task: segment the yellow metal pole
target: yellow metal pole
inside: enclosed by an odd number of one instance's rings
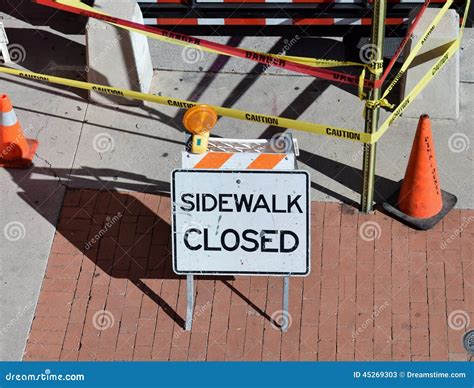
[[[371,61],[371,65],[372,69],[380,69],[379,72],[370,72],[370,79],[373,81],[379,80],[382,74],[383,66],[383,54],[385,31],[385,23],[387,0],[375,0],[373,11],[371,44],[373,45],[371,52],[372,56]],[[375,185],[376,144],[364,144],[363,163],[363,181],[361,199],[361,212],[366,213],[373,211],[373,205]],[[379,106],[366,105],[365,110],[365,133],[373,134],[377,131],[379,118]],[[368,92],[368,100],[377,101],[381,96],[381,88],[373,89]]]

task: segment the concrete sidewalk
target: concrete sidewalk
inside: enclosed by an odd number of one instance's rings
[[[31,171],[0,170],[1,218],[1,269],[0,360],[21,360],[36,305],[66,187],[155,192],[169,191],[169,172],[179,166],[179,157],[183,144],[181,120],[183,112],[169,107],[150,105],[140,108],[120,108],[91,105],[84,99],[84,92],[1,75],[2,92],[9,95],[27,136],[37,138],[41,143]],[[243,65],[243,60],[204,55],[201,61],[194,63],[183,63],[181,47],[166,46],[166,56],[160,54],[164,44],[152,43],[156,70],[153,92],[184,99],[193,99],[214,104],[359,129],[363,128],[362,105],[352,92],[306,77],[268,69],[260,77],[254,65]],[[457,122],[442,120],[433,121],[436,149],[443,188],[458,195],[458,208],[473,209],[472,154],[472,133],[474,90],[472,67],[474,60],[474,33],[469,29],[465,35],[461,66],[463,70],[461,89],[461,119]],[[295,131],[291,131],[298,140],[301,148],[300,166],[312,174],[312,200],[354,202],[359,201],[362,149],[361,145]],[[4,14],[10,40],[23,45],[26,55],[20,66],[29,70],[75,78],[85,64],[83,35],[67,35],[48,28],[37,28]],[[402,178],[417,120],[401,118],[379,143],[377,169],[377,200],[393,191],[396,182]],[[215,135],[226,137],[249,137],[270,136],[281,130],[222,117],[214,131]],[[271,48],[277,51],[281,45],[276,38],[246,38],[239,42],[234,38],[219,38],[247,47],[265,51]],[[342,48],[340,41],[314,40],[321,44],[328,57],[340,57]],[[219,73],[202,73],[206,70]]]

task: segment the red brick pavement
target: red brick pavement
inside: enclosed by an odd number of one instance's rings
[[[273,319],[281,307],[282,279],[271,277],[203,278],[198,281],[193,331],[183,331],[186,306],[185,280],[173,274],[171,267],[170,240],[170,198],[149,194],[69,190],[65,198],[24,356],[25,360],[441,360],[467,360],[461,342],[462,334],[474,324],[474,271],[473,258],[474,210],[454,210],[430,232],[416,232],[378,212],[364,216],[345,204],[313,202],[312,207],[312,273],[307,278],[292,278],[290,282],[290,330],[283,334],[276,328]],[[470,326],[463,325],[470,318]]]

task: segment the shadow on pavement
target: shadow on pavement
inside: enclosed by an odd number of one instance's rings
[[[86,168],[78,169],[49,169],[33,167],[28,170],[7,170],[22,191],[18,193],[19,197],[33,208],[53,225],[57,225],[55,240],[65,240],[65,252],[60,252],[62,244],[56,241],[52,253],[80,252],[95,266],[94,277],[107,275],[112,278],[127,279],[163,310],[171,319],[184,328],[184,320],[160,293],[161,280],[180,280],[186,277],[176,275],[172,269],[170,213],[170,203],[168,199],[169,183],[150,179],[144,176],[115,170]],[[229,282],[235,278],[231,276],[223,277],[201,276],[199,280],[221,281],[264,317],[272,321],[268,315],[232,286]],[[46,202],[59,192],[64,198],[63,207],[53,212],[49,211]],[[101,190],[66,189],[69,184],[77,187],[92,186]],[[146,201],[144,193],[162,194]],[[111,178],[127,180],[135,183],[111,181],[105,181]],[[138,193],[130,193],[118,190],[130,190]],[[52,179],[42,179],[46,175]],[[155,281],[150,285],[149,280]]]
[[[2,1],[2,7],[1,11],[15,18],[36,26],[48,26],[57,31],[66,34],[79,34],[83,32],[87,22],[87,18],[41,5],[35,3],[31,1]],[[92,5],[93,1],[86,0],[82,2]]]
[[[145,176],[124,171],[84,167],[76,169],[65,169],[33,167],[28,170],[7,170],[21,190],[18,194],[21,199],[32,207],[53,226],[57,226],[55,239],[61,238],[74,247],[72,250],[80,252],[95,265],[95,276],[106,274],[112,278],[127,279],[160,307],[171,319],[184,328],[184,320],[176,311],[160,294],[160,290],[150,286],[146,280],[177,280],[185,278],[175,274],[172,269],[171,238],[170,218],[172,205],[169,199],[170,183],[149,178]],[[360,170],[302,150],[298,160],[350,189],[360,193],[361,175]],[[204,280],[219,280],[268,321],[273,321],[268,314],[231,285],[232,277],[211,277],[198,277]],[[387,195],[391,194],[398,183],[378,176],[376,182],[376,200],[380,201]],[[313,188],[355,207],[355,203],[347,198],[312,181]],[[145,193],[161,194],[150,202]],[[58,202],[65,197],[61,210],[58,207]],[[52,206],[48,206],[48,201],[52,202]]]
[[[349,189],[360,194],[362,193],[362,170],[303,150],[300,150],[298,161],[305,164],[315,170],[335,181],[343,185]],[[398,181],[394,181],[380,176],[375,176],[375,187],[374,200],[377,204],[382,202],[391,195],[398,187]],[[312,188],[330,196],[342,202],[358,208],[358,204],[350,199],[313,181],[311,183]]]

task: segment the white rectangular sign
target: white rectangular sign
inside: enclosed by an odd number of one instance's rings
[[[309,175],[304,171],[252,170],[174,170],[172,174],[172,190],[173,212],[172,220],[173,240],[173,269],[178,274],[211,274],[298,275],[308,275],[310,268],[310,236]]]

